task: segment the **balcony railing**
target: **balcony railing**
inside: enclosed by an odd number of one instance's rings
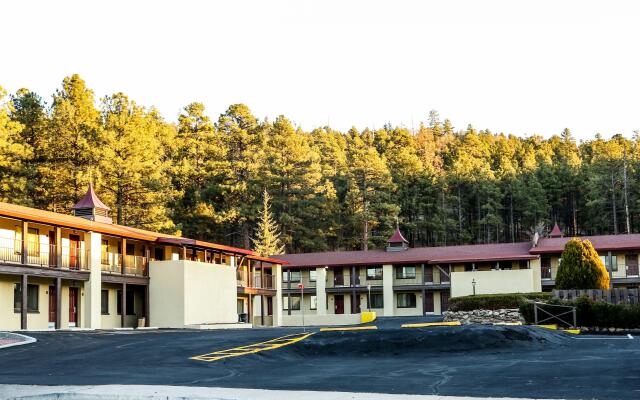
[[[26,265],[31,265],[50,268],[56,268],[72,270],[88,270],[88,252],[80,247],[70,246],[60,246],[61,253],[58,258],[57,251],[57,246],[50,244],[43,244],[35,242],[31,242],[27,244]],[[23,249],[21,240],[3,240],[0,244],[0,262],[22,264],[23,262]]]
[[[541,279],[551,279],[552,277],[552,275],[551,266],[544,266],[542,267],[541,268]]]
[[[251,279],[248,279],[249,275],[246,271],[239,271],[237,275],[237,286],[240,287],[258,288],[265,289],[275,289],[275,283],[274,276],[267,274],[260,274],[259,272],[255,272],[251,275]]]
[[[421,285],[422,283],[422,278],[417,274],[415,275],[404,275],[406,276],[398,275],[394,275],[394,285]]]
[[[127,275],[148,276],[148,260],[146,257],[142,256],[126,255],[124,259],[125,259],[124,268],[124,273]]]

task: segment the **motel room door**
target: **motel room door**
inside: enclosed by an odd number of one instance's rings
[[[80,237],[77,235],[69,235],[69,269],[78,270],[80,261],[79,259]]]
[[[69,290],[69,327],[77,327],[78,323],[78,287],[70,287]]]
[[[49,325],[54,324],[55,326],[57,311],[56,287],[54,286],[49,286],[49,315],[48,319]]]
[[[433,292],[425,291],[424,298],[424,313],[433,313],[434,311],[434,294]]]
[[[629,254],[625,256],[625,261],[627,268],[627,276],[639,276],[638,255],[636,254]]]
[[[342,295],[335,295],[334,298],[334,313],[337,314],[344,314],[344,296]]]
[[[338,269],[334,269],[334,285],[337,286],[344,286],[344,280],[343,269],[341,268],[336,268]]]

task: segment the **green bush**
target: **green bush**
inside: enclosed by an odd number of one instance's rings
[[[603,302],[593,301],[588,298],[583,296],[573,301],[562,301],[555,299],[549,300],[547,306],[542,305],[541,308],[557,314],[560,309],[551,305],[556,304],[576,306],[576,313],[577,325],[583,327],[614,328],[635,329],[640,328],[640,305],[626,305],[622,304],[614,305]],[[525,302],[520,303],[520,312],[527,323],[534,323],[534,319],[533,304]],[[573,320],[570,314],[561,318],[569,321]],[[541,319],[546,318],[545,314],[539,312],[538,316]],[[558,320],[544,322],[547,323],[559,323]]]
[[[556,277],[556,289],[608,289],[610,281],[609,274],[598,254],[589,240],[571,239],[566,243]]]
[[[547,301],[551,299],[551,293],[512,293],[508,294],[475,295],[451,298],[449,302],[449,311],[470,311],[482,309],[486,310],[511,309],[518,308],[519,304],[525,299],[543,301]]]

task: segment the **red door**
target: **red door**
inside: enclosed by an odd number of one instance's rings
[[[625,256],[625,260],[627,268],[627,276],[638,276],[639,274],[638,259],[638,255],[636,254],[629,254]]]
[[[70,248],[69,255],[69,269],[73,269],[75,270],[79,269],[79,264],[80,263],[79,256],[79,250],[80,246],[79,243],[80,239],[78,235],[69,235]]]
[[[334,310],[335,314],[344,314],[344,296],[342,295],[337,295],[335,296],[334,297]]]
[[[48,321],[51,323],[55,323],[56,321],[57,308],[56,293],[56,287],[54,286],[50,286],[49,289],[49,317]]]
[[[344,284],[344,280],[343,269],[341,268],[339,268],[334,270],[334,284],[337,286],[343,286]]]
[[[354,307],[353,313],[360,313],[361,311],[361,300],[360,295],[356,294],[355,297],[355,305],[354,303],[355,309]]]
[[[433,292],[425,292],[424,303],[424,312],[426,313],[430,313],[434,312],[434,297]]]
[[[442,291],[441,294],[441,311],[443,312],[448,310],[449,306],[449,296],[450,296],[449,292]]]
[[[78,309],[77,311],[78,295],[78,288],[70,287],[69,290],[69,326],[73,327],[77,326],[77,315]]]
[[[424,265],[425,269],[425,282],[430,283],[434,282],[433,281],[433,266],[431,265],[425,265],[427,264]]]

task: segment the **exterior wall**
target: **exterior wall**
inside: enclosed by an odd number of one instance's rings
[[[383,296],[384,316],[393,316],[395,307],[395,298],[393,288],[393,265],[383,265]]]
[[[102,284],[102,290],[108,290],[108,314],[101,314],[101,324],[103,329],[108,329],[117,328],[121,327],[121,316],[117,312],[117,300],[118,290],[121,289],[121,286],[110,284]]]
[[[317,280],[316,285],[317,304],[317,308],[316,313],[319,315],[327,315],[327,300],[326,287],[327,271],[324,267],[320,267],[316,269]]]
[[[89,252],[89,262],[90,276],[89,280],[84,283],[84,295],[85,305],[83,314],[84,316],[84,327],[95,329],[101,329],[101,240],[101,234],[93,232],[86,235]]]
[[[533,292],[542,292],[541,271],[541,260],[538,258],[529,261],[529,266],[532,271],[533,287]]]
[[[412,308],[402,308],[397,306],[398,293],[394,293],[393,304],[393,310],[395,316],[419,316],[423,315],[423,301],[422,297],[421,292],[418,291],[414,292],[409,292],[415,294],[416,298],[416,306]],[[410,293],[408,292],[401,292],[404,293]],[[385,306],[386,309],[386,303]]]
[[[150,326],[165,327],[182,328],[185,324],[185,277],[183,261],[154,261],[150,263],[150,279],[149,284],[150,296]],[[234,278],[234,290],[235,288],[235,276]]]
[[[534,272],[531,268],[521,270],[500,270],[465,272],[453,272],[451,278],[451,296],[454,297],[464,296],[473,294],[473,279],[476,282],[475,287],[476,294],[518,293],[536,292],[536,286],[534,283]]]

